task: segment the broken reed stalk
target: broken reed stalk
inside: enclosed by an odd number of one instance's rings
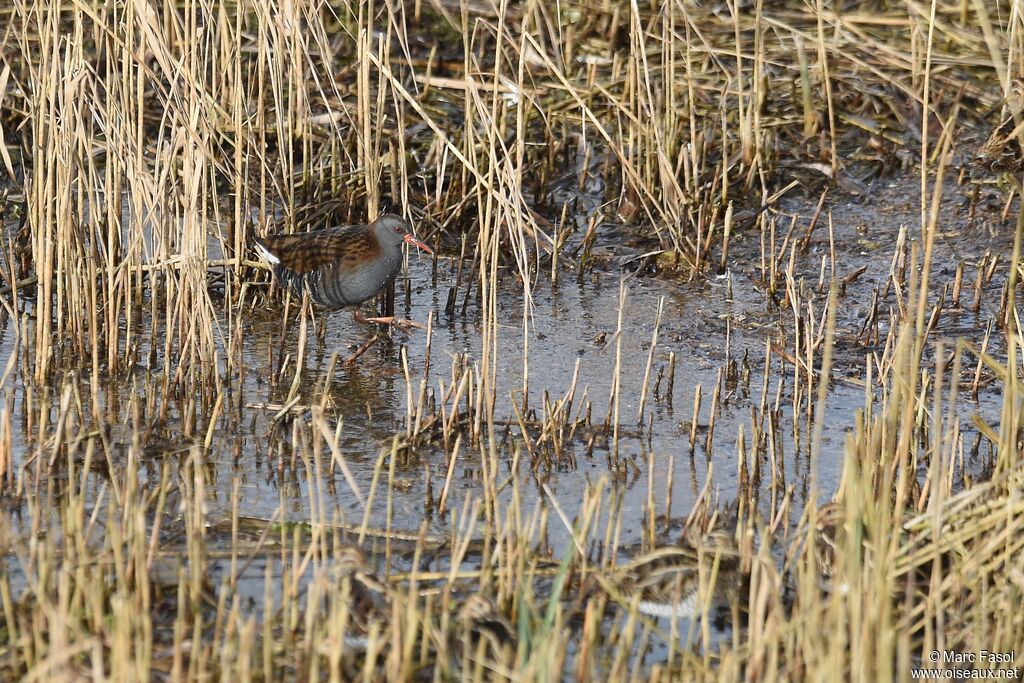
[[[652,365],[655,352],[657,347],[659,330],[661,325],[662,313],[664,305],[664,297],[660,297],[652,336],[642,384],[637,418],[638,426],[643,426],[644,422],[644,414]]]
[[[624,317],[627,290],[624,279],[620,279],[617,319],[615,335],[615,361],[612,372],[612,378],[610,384],[609,406],[604,426],[605,434],[611,429],[612,447],[611,455],[613,460],[618,460],[619,430],[620,388],[621,372],[623,315]]]

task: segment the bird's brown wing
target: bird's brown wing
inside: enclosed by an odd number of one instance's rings
[[[382,251],[372,231],[368,226],[356,225],[329,228],[313,231],[288,235],[269,235],[259,239],[266,251],[279,261],[278,267],[299,275],[303,275],[320,271],[330,267],[342,272],[353,269],[376,258]]]

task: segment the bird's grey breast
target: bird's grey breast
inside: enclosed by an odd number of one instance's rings
[[[394,255],[386,253],[372,263],[359,268],[342,268],[339,263],[333,267],[324,269],[314,281],[310,283],[310,292],[313,299],[319,304],[334,308],[357,305],[371,298],[385,289],[387,285],[397,274],[401,267],[401,253]]]

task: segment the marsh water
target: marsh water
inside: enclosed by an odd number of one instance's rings
[[[775,427],[773,464],[765,463],[756,498],[767,517],[787,492],[794,498],[793,525],[812,488],[808,479],[812,421],[790,398],[797,365],[775,350],[792,346],[793,314],[766,290],[762,265],[767,235],[740,228],[733,236],[727,270],[689,278],[627,244],[621,225],[600,225],[596,267],[580,275],[569,265],[554,283],[545,275],[534,278],[529,302],[518,274],[510,269],[499,277],[499,342],[495,418],[502,479],[513,475],[523,509],[547,507],[553,498],[570,521],[578,514],[585,489],[603,482],[621,504],[623,553],[641,546],[651,490],[657,503],[659,543],[676,542],[681,522],[711,478],[712,500],[725,514],[745,482],[738,442],[750,445],[752,416],[762,402],[779,404],[783,422]],[[437,500],[450,476],[447,510],[457,510],[483,492],[479,450],[464,444],[452,466],[452,446],[437,438],[421,440],[393,464],[387,457],[395,438],[407,434],[418,403],[436,408],[459,368],[472,367],[482,354],[478,303],[468,281],[448,307],[459,265],[449,249],[435,262],[414,253],[397,284],[397,314],[430,325],[430,340],[425,330],[385,333],[355,364],[331,366],[379,331],[354,323],[349,313],[315,313],[300,355],[300,326],[293,310],[286,324],[278,305],[240,311],[241,359],[222,380],[231,389],[217,417],[198,415],[194,432],[186,436],[183,417],[196,409],[185,396],[173,402],[141,433],[130,428],[131,397],[163,382],[161,352],[144,349],[130,375],[93,382],[83,363],[77,375],[81,396],[101,396],[115,458],[106,468],[94,466],[92,490],[96,500],[132,443],[139,445],[138,476],[155,481],[191,453],[199,453],[207,482],[206,517],[213,546],[230,544],[232,517],[274,523],[308,523],[313,502],[339,522],[408,534],[449,535],[453,516],[437,511]],[[896,305],[896,292],[884,293],[892,269],[895,237],[904,226],[910,242],[918,232],[920,206],[914,177],[877,182],[867,198],[833,192],[794,266],[810,301],[822,312],[830,279],[844,282],[837,319],[834,367],[824,415],[816,492],[823,501],[836,490],[843,471],[843,442],[865,400],[865,366],[888,332],[882,315],[878,340],[863,332],[874,297],[882,310]],[[945,189],[944,224],[932,263],[936,292],[949,285],[961,263],[968,282],[985,254],[1008,253],[1012,237],[995,196],[971,199],[972,188],[950,182]],[[25,465],[37,437],[25,406],[28,391],[57,418],[60,407],[59,389],[36,385],[18,369],[3,388],[13,415],[15,470]],[[1002,281],[990,281],[977,313],[966,304],[946,307],[935,324],[948,355],[959,338],[980,346],[996,313]],[[320,407],[353,479],[327,464],[312,468],[294,453],[295,424],[310,425]],[[575,379],[574,415],[582,425],[557,453],[532,451],[546,404],[569,393]],[[959,413],[967,445],[975,442],[974,416],[996,425],[1001,398],[982,382],[976,398],[965,391]],[[818,191],[796,191],[774,208],[780,233],[794,220],[802,237],[817,207]],[[256,557],[238,575],[237,588],[258,612],[268,558]],[[565,525],[552,521],[534,544],[558,559],[572,541]],[[15,327],[7,317],[0,326],[0,367],[16,352]],[[374,495],[367,515],[364,503],[384,462],[394,467],[389,493]],[[286,405],[294,367],[278,379],[276,369],[302,355],[302,379],[294,400]],[[967,453],[965,473],[985,472],[989,455],[984,448]],[[605,423],[615,407],[611,398],[618,367],[618,439]],[[28,533],[18,504],[3,511],[12,528]],[[640,413],[641,393],[650,358],[646,405]],[[228,570],[227,561],[209,568],[213,579]],[[219,334],[231,324],[224,303]],[[1000,334],[992,334],[988,350],[998,352]],[[694,398],[699,386],[702,397],[694,425]],[[661,312],[653,354],[651,346],[660,307]],[[507,502],[511,486],[498,493]],[[965,284],[964,301],[974,295]],[[32,301],[21,304],[31,316]]]

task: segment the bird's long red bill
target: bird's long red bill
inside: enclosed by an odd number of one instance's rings
[[[432,255],[433,251],[424,243],[417,239],[411,234],[406,234],[403,240],[407,243],[417,247],[427,253]]]

